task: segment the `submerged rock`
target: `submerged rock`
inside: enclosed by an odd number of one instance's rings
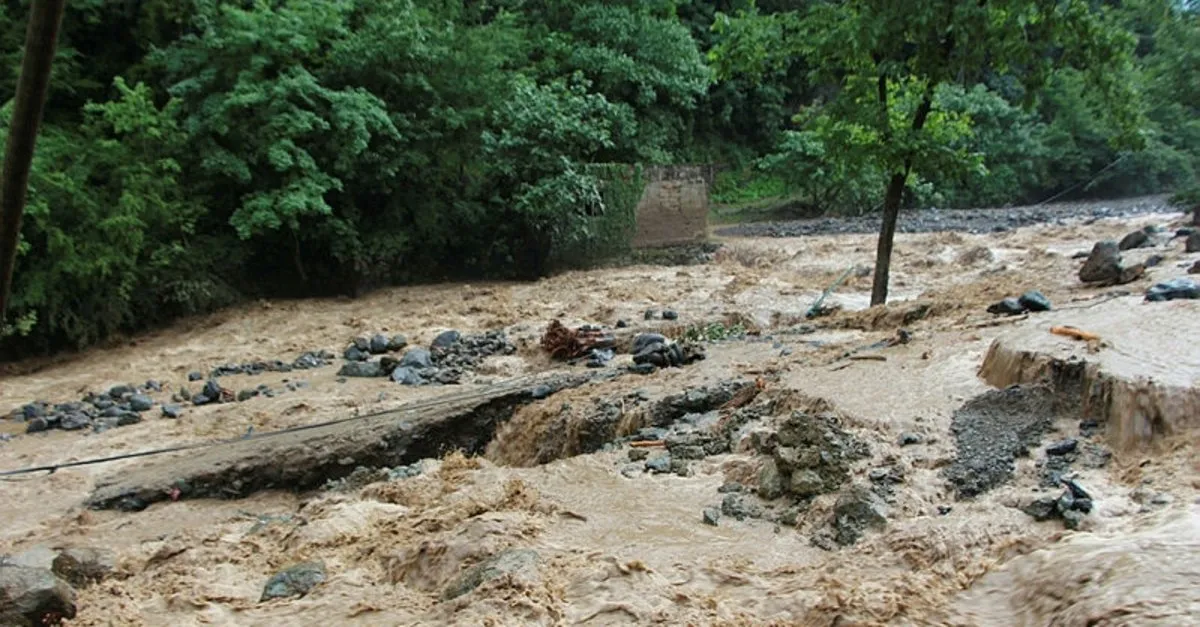
[[[1195,280],[1185,277],[1179,277],[1155,284],[1146,291],[1145,301],[1167,301],[1181,299],[1200,299],[1200,285]]]
[[[488,581],[507,576],[526,582],[531,582],[537,579],[537,569],[541,558],[536,551],[524,549],[511,549],[502,552],[491,558],[467,570],[454,581],[448,585],[441,595],[443,600],[450,600],[469,593]]]
[[[1151,245],[1150,235],[1144,228],[1127,234],[1119,243],[1119,250],[1123,251],[1128,250],[1145,247]]]
[[[867,530],[882,529],[887,523],[887,505],[879,495],[864,486],[854,486],[841,494],[835,506],[832,523],[836,542],[844,547],[857,542]]]
[[[315,560],[294,565],[279,572],[270,578],[264,587],[260,602],[277,598],[302,597],[326,580],[326,571],[324,563],[319,560]]]

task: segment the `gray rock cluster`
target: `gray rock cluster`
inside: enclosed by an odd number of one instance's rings
[[[22,553],[0,557],[0,625],[24,627],[31,627],[54,624],[74,618],[76,614],[76,590],[97,583],[111,574],[116,566],[113,553],[101,549],[74,547],[57,550],[41,547],[37,547]]]
[[[1051,310],[1052,306],[1050,300],[1038,290],[1031,290],[1016,298],[1008,297],[988,307],[987,312],[998,315],[1017,315],[1029,312],[1042,312]]]
[[[1058,519],[1063,521],[1064,526],[1069,529],[1078,529],[1085,517],[1093,508],[1093,500],[1090,494],[1074,480],[1064,480],[1062,484],[1066,487],[1060,495],[1041,497],[1022,507],[1023,511],[1038,521],[1042,521]]]
[[[784,496],[805,500],[819,495],[839,491],[848,480],[850,465],[870,455],[867,444],[841,428],[836,417],[831,414],[812,414],[795,411],[779,428],[776,433],[757,439],[755,443],[760,453],[767,456],[759,475],[758,494],[766,499],[775,499]]]
[[[510,355],[516,352],[516,346],[511,343],[503,331],[491,331],[476,335],[464,335],[454,329],[438,334],[429,348],[411,347],[398,359],[389,354],[402,350],[409,345],[403,335],[386,338],[381,333],[369,338],[359,337],[345,351],[346,362],[338,372],[339,376],[365,378],[389,377],[394,382],[406,385],[445,384],[458,384],[466,371],[477,369],[484,359],[493,355]],[[379,360],[372,360],[371,355],[382,354]]]

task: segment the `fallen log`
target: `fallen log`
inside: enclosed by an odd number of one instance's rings
[[[1200,302],[1144,303],[1135,296],[1084,309],[1049,312],[996,338],[979,366],[978,375],[990,385],[1001,388],[1016,384],[1047,383],[1060,394],[1073,395],[1082,402],[1082,418],[1105,423],[1107,439],[1114,448],[1128,450],[1200,428],[1200,357],[1191,341],[1200,333]],[[1104,338],[1110,348],[1099,352],[1088,351],[1088,345],[1075,339]],[[1089,331],[1060,333],[1069,327]]]
[[[593,378],[587,375],[558,375],[502,382],[484,390],[455,393],[384,413],[312,427],[304,427],[266,437],[216,443],[212,447],[164,458],[122,472],[99,482],[85,504],[90,508],[140,511],[154,502],[192,498],[239,498],[266,489],[307,490],[350,474],[357,467],[396,467],[459,449],[469,454],[482,451],[494,434],[497,426],[510,418],[519,406],[558,390],[579,386]]]

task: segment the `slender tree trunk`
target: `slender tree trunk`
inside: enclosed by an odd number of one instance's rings
[[[28,185],[28,179],[39,126],[41,122],[56,45],[66,0],[35,0],[31,7],[21,71],[18,81],[2,173],[0,173],[0,321],[4,318],[8,303]]]
[[[901,201],[907,178],[907,172],[897,172],[891,177],[886,191],[884,203],[881,230],[877,245],[877,252],[871,302],[872,306],[886,303],[889,285],[890,261],[892,255],[895,231],[898,220]]]

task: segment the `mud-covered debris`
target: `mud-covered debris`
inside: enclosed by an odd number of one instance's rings
[[[536,551],[525,549],[511,549],[502,552],[491,558],[468,569],[446,587],[441,596],[443,600],[451,600],[467,594],[489,581],[503,577],[511,578],[514,583],[529,585],[537,581],[538,575],[538,568],[541,558]]]
[[[279,572],[270,578],[264,587],[260,602],[278,598],[300,597],[304,596],[317,586],[326,580],[326,569],[324,563],[319,560],[315,560],[294,565]]]
[[[615,346],[616,341],[613,335],[597,327],[587,325],[574,329],[569,329],[556,319],[551,321],[541,339],[540,345],[553,359],[564,360],[581,358],[588,355],[595,349],[611,349]]]
[[[868,456],[870,452],[865,442],[842,429],[836,416],[830,413],[814,414],[798,411],[787,418],[779,427],[775,437],[761,440],[771,444],[771,449],[758,451],[770,456],[760,473],[760,493],[766,498],[783,493],[799,499],[805,499],[839,490],[848,479],[851,464]],[[765,477],[768,483],[764,487],[761,483]]]
[[[16,627],[38,627],[61,624],[63,619],[72,619],[76,616],[75,591],[49,569],[23,566],[0,564],[0,625]]]
[[[957,456],[953,463],[943,471],[943,475],[951,484],[960,498],[975,497],[1011,479],[1014,468],[1013,459],[1027,454],[1028,449],[1038,444],[1042,436],[1050,430],[1058,409],[1057,399],[1049,389],[1037,386],[1013,386],[1002,390],[991,390],[969,400],[953,413],[951,424],[951,432],[956,440]]]
[[[1157,302],[1184,299],[1200,299],[1200,285],[1195,280],[1185,277],[1178,277],[1154,285],[1147,289],[1144,300]]]
[[[842,493],[836,502],[831,522],[835,540],[839,545],[846,546],[854,544],[869,530],[883,529],[887,522],[887,505],[879,495],[865,486],[853,486]]]

